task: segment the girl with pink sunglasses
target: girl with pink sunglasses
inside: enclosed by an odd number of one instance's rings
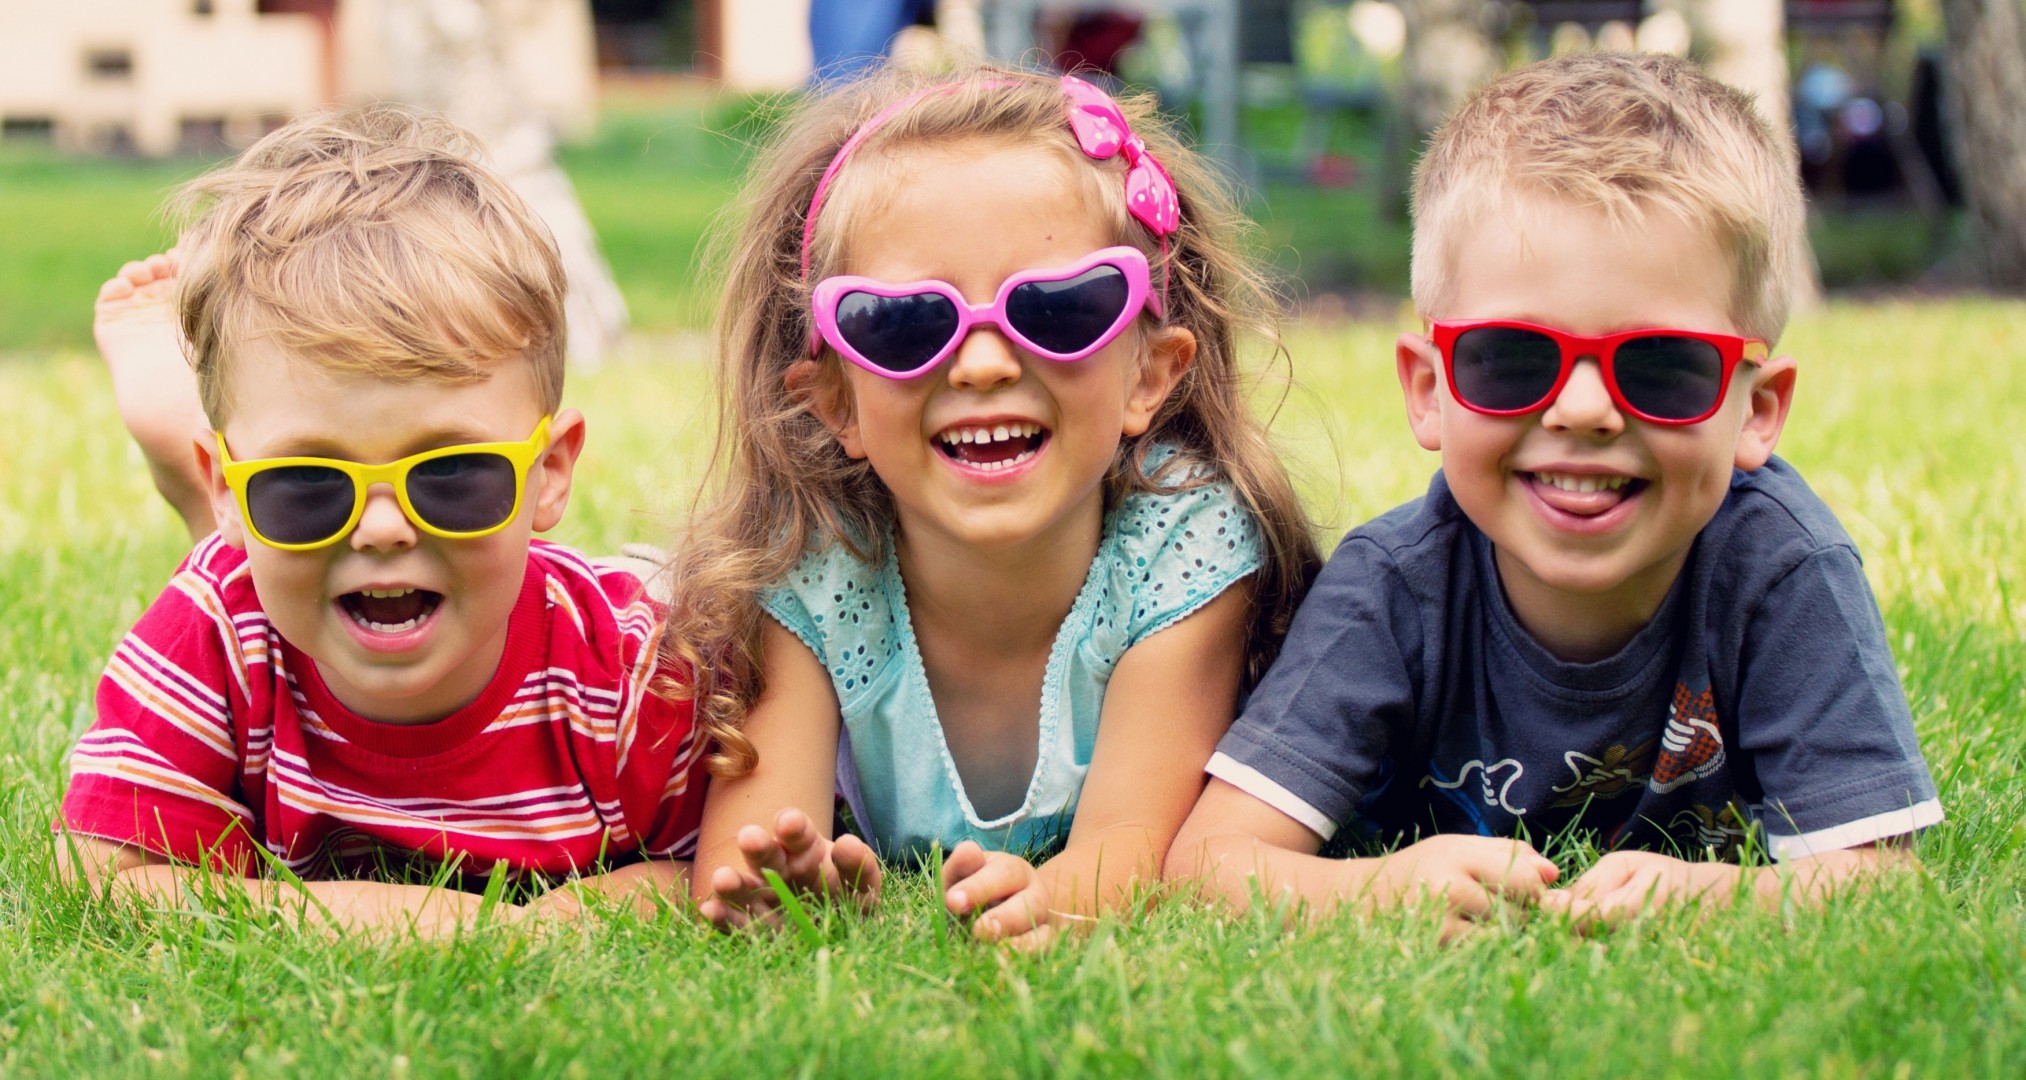
[[[713,489],[679,546],[665,650],[695,673],[698,713],[720,746],[693,882],[704,913],[725,928],[776,919],[770,869],[794,889],[874,901],[883,863],[943,852],[944,905],[981,939],[1043,945],[1068,923],[1131,904],[1153,882],[1239,697],[1270,661],[1319,559],[1300,505],[1241,389],[1240,338],[1271,339],[1272,296],[1235,246],[1240,218],[1204,163],[1159,125],[1147,99],[1116,100],[1081,79],[986,69],[930,78],[893,71],[812,103],[785,123],[750,175],[720,316],[721,423]]]

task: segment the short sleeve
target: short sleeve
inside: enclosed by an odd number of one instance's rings
[[[1855,553],[1845,545],[1822,548],[1799,563],[1768,590],[1752,614],[1744,638],[1738,686],[1738,742],[1763,798],[1762,820],[1772,854],[1783,859],[1851,847],[1913,832],[1942,820],[1936,790],[1916,740],[1908,704],[1888,648],[1883,623]]]
[[[1414,722],[1416,670],[1420,653],[1420,617],[1392,559],[1376,544],[1353,536],[1331,557],[1298,611],[1280,654],[1217,749],[1206,771],[1290,816],[1327,841],[1377,783],[1388,751],[1389,733]]]
[[[62,803],[60,827],[78,834],[141,848],[184,862],[245,873],[254,852],[250,831],[255,815],[236,798],[240,756],[232,721],[237,639],[232,618],[214,583],[187,565],[118,645],[96,690],[96,720],[72,750],[70,782]]]
[[[1130,608],[1122,616],[1127,647],[1188,616],[1242,578],[1260,569],[1264,555],[1259,527],[1228,482],[1217,481],[1170,493],[1134,493],[1114,513],[1115,558],[1125,586],[1120,595],[1130,598]]]
[[[831,544],[808,553],[785,578],[763,594],[762,603],[767,613],[809,647],[829,672],[842,705],[865,691],[896,654],[899,647],[892,605],[880,567],[862,561],[841,544]]]

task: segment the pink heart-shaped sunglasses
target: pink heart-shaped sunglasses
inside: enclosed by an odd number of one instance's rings
[[[941,364],[976,326],[992,325],[1022,349],[1051,361],[1068,362],[1088,358],[1116,338],[1144,308],[1161,318],[1162,300],[1150,287],[1150,269],[1145,255],[1134,247],[1119,246],[1102,249],[1064,268],[1022,270],[1004,280],[991,304],[973,305],[950,283],[932,280],[893,284],[858,276],[834,276],[817,283],[812,296],[816,334],[811,337],[812,354],[825,342],[846,359],[875,374],[894,379],[916,378]]]

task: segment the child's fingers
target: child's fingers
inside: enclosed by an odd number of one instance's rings
[[[806,852],[816,845],[820,838],[806,814],[798,808],[788,807],[778,811],[774,824],[774,836],[790,858]]]
[[[716,898],[710,898],[699,903],[697,910],[712,926],[721,931],[734,931],[742,928],[749,923],[749,916],[744,912],[731,906]]]
[[[954,847],[945,858],[942,867],[942,885],[946,890],[955,883],[976,873],[986,865],[988,855],[976,841],[964,840]]]
[[[128,299],[134,295],[136,285],[122,276],[114,276],[103,283],[97,296],[97,301],[101,303]]]
[[[1452,914],[1465,916],[1471,919],[1479,919],[1489,914],[1493,900],[1492,895],[1484,885],[1473,877],[1466,875],[1450,880],[1441,888],[1440,897]]]
[[[1632,880],[1637,871],[1637,864],[1630,860],[1618,859],[1606,855],[1568,885],[1565,890],[1575,899],[1596,899],[1622,887]]]
[[[1050,899],[1047,888],[1041,882],[1033,882],[990,909],[973,927],[973,934],[978,940],[987,942],[1004,941],[1022,936],[1047,924],[1050,916]]]
[[[998,857],[987,859],[982,868],[958,880],[947,889],[945,896],[946,905],[952,914],[962,915],[988,908],[1028,886],[1034,879],[1033,867],[1017,857],[998,853]]]
[[[151,280],[161,280],[174,276],[177,271],[177,263],[174,257],[168,251],[150,256],[145,262]]]
[[[1447,945],[1455,944],[1481,928],[1481,924],[1477,920],[1453,914],[1444,919],[1439,936],[1440,943]]]
[[[742,911],[771,905],[775,899],[771,889],[760,875],[741,871],[734,866],[727,865],[716,868],[710,882],[712,897],[729,906]]]
[[[883,873],[881,865],[876,855],[866,843],[857,836],[846,834],[833,842],[831,849],[831,862],[840,890],[859,899],[862,903],[869,904],[877,900]]]
[[[827,887],[826,859],[830,846],[816,829],[806,814],[795,808],[785,808],[776,815],[774,835],[782,856],[778,871],[789,884],[798,890],[814,890]]]
[[[1033,954],[1044,952],[1060,941],[1064,935],[1062,929],[1055,923],[1049,922],[1035,928],[1026,933],[1005,940],[1006,945],[1024,953]]]
[[[747,825],[740,828],[735,837],[735,841],[750,871],[756,878],[761,870],[770,869],[784,874],[787,862],[786,855],[774,834],[762,827],[755,825]]]

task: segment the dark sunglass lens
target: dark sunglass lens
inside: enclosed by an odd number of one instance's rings
[[[514,467],[506,457],[491,453],[467,453],[436,458],[414,465],[407,474],[407,491],[410,504],[424,521],[442,531],[458,533],[486,530],[504,523],[514,511],[518,487]]]
[[[925,366],[955,335],[959,322],[958,310],[948,298],[932,292],[896,297],[886,297],[864,292],[850,292],[839,299],[835,320],[842,338],[865,359],[890,372],[910,372]]]
[[[1115,266],[1101,265],[1067,280],[1027,282],[1015,287],[1007,298],[1006,317],[1016,331],[1041,349],[1059,355],[1075,354],[1091,347],[1118,323],[1131,293],[1125,273]]]
[[[1690,420],[1704,415],[1714,407],[1721,393],[1723,364],[1720,350],[1709,342],[1687,337],[1657,335],[1632,339],[1621,344],[1615,353],[1614,366],[1620,394],[1632,408],[1651,417],[1664,420]]]
[[[1557,382],[1561,369],[1561,350],[1556,341],[1541,332],[1511,327],[1485,327],[1464,331],[1454,342],[1452,368],[1455,388],[1461,399],[1476,407],[1499,412],[1526,410],[1542,404]]]
[[[349,519],[355,503],[355,487],[350,477],[338,470],[319,466],[284,466],[252,474],[246,486],[246,500],[252,526],[260,536],[279,544],[309,544],[328,540],[341,531]]]

